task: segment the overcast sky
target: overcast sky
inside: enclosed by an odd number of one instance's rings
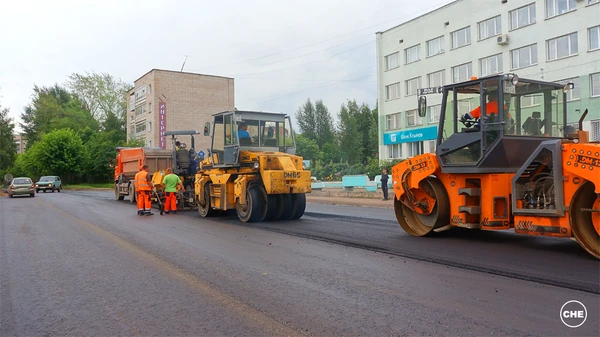
[[[130,84],[152,68],[180,70],[187,54],[184,71],[231,77],[235,79],[235,106],[239,109],[283,112],[293,115],[306,98],[322,99],[334,116],[348,98],[374,106],[377,99],[375,33],[392,27],[450,2],[452,0],[315,0],[293,1],[279,0],[181,1],[45,0],[4,1],[0,9],[0,105],[10,108],[10,115],[16,119],[31,100],[33,85],[44,86],[63,84],[71,73],[106,72]]]

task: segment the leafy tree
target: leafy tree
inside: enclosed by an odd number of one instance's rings
[[[338,115],[339,122],[338,127],[339,144],[341,149],[346,153],[348,162],[351,164],[361,163],[367,158],[363,158],[364,149],[363,148],[363,139],[360,127],[360,109],[355,100],[349,101],[345,105],[343,104]]]
[[[315,129],[316,141],[320,149],[322,149],[324,144],[331,143],[335,142],[333,120],[326,106],[324,105],[322,100],[315,101]]]
[[[65,182],[74,181],[81,177],[81,173],[84,169],[87,158],[86,152],[80,137],[72,130],[65,129],[56,130],[44,135],[40,141],[35,143],[26,153],[25,159],[25,164],[31,168],[29,173],[33,176],[50,175],[58,175],[62,177]]]
[[[50,87],[42,87],[34,86],[34,91],[32,103],[26,107],[24,111],[21,115],[22,122],[20,124],[28,141],[27,147],[30,148],[36,142],[41,139],[43,135],[55,130],[62,129],[71,129],[75,131],[81,130],[89,128],[97,131],[99,127],[98,122],[93,119],[89,112],[83,108],[83,103],[76,97],[72,95],[65,89],[57,85]]]
[[[300,131],[307,139],[317,140],[316,121],[316,116],[315,107],[311,101],[308,98],[307,101],[300,107],[296,113],[296,118]]]
[[[303,134],[295,134],[296,147],[296,151],[297,155],[302,156],[304,160],[315,160],[319,159],[320,155],[320,151],[317,142],[304,136]]]
[[[92,117],[101,123],[103,131],[118,130],[125,131],[125,121],[127,109],[127,102],[126,94],[131,85],[113,77],[107,73],[86,73],[85,75],[73,73],[67,82],[67,86],[84,102]]]
[[[15,143],[13,134],[14,130],[14,124],[12,118],[8,116],[9,110],[8,108],[3,108],[0,104],[0,173],[1,173],[13,165],[17,152],[17,147]]]

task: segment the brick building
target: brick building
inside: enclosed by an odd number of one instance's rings
[[[17,153],[20,154],[24,152],[26,147],[27,141],[21,134],[13,134],[14,141],[16,145],[17,149]]]
[[[156,69],[152,69],[134,82],[134,87],[128,93],[128,104],[127,127],[128,139],[139,139],[144,141],[147,147],[160,148],[170,148],[170,139],[162,134],[166,131],[195,130],[202,133],[196,137],[196,150],[206,150],[210,145],[210,138],[202,135],[204,123],[211,120],[212,114],[234,109],[234,82],[232,78]],[[182,139],[190,148],[191,144]]]

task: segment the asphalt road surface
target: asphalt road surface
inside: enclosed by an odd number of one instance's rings
[[[454,336],[480,335],[543,336],[600,336],[600,264],[570,240],[529,237],[497,232],[449,231],[430,239],[410,237],[401,231],[390,210],[309,204],[306,215],[299,221],[252,224],[241,224],[234,215],[207,220],[199,217],[196,212],[184,212],[174,215],[138,217],[134,206],[127,201],[113,201],[111,192],[65,192],[37,194],[35,198],[0,198],[0,336],[58,336],[63,335],[124,336],[221,336],[225,335],[276,336],[306,335],[313,336],[402,336],[409,335]],[[561,306],[570,300],[580,301],[586,308],[586,320],[579,328],[568,328],[560,319]],[[577,323],[576,319],[564,319],[569,324]]]

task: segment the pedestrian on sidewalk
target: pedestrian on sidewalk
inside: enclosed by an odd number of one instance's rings
[[[163,179],[163,183],[165,186],[165,191],[166,199],[164,207],[165,214],[176,213],[177,209],[176,201],[176,197],[177,187],[182,188],[181,180],[178,175],[173,174],[172,168],[166,168],[166,175]]]
[[[148,171],[149,167],[146,163],[141,168],[139,172],[135,175],[134,181],[134,185],[137,196],[138,215],[152,215],[154,214],[150,211],[152,206],[151,196],[151,192],[153,187],[151,176]]]
[[[383,200],[388,200],[388,179],[389,179],[386,168],[385,170],[384,168],[382,171],[381,179],[380,179],[382,184]]]

